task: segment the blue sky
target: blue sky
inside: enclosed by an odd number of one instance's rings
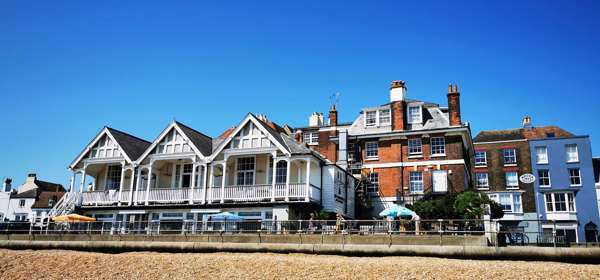
[[[29,171],[37,172],[41,178],[67,184],[70,174],[66,167],[105,124],[152,141],[173,118],[212,136],[239,122],[247,112],[263,113],[276,122],[299,126],[306,125],[311,111],[327,111],[332,93],[341,92],[338,108],[343,121],[353,120],[361,108],[388,102],[388,83],[396,78],[407,81],[409,97],[445,104],[448,82],[458,83],[462,93],[463,119],[471,122],[474,134],[483,129],[513,128],[519,126],[522,115],[531,114],[536,125],[557,124],[575,133],[591,135],[595,153],[600,156],[600,127],[596,124],[600,95],[600,20],[597,16],[599,1],[471,1],[450,3],[417,1],[213,1],[138,1],[100,1],[1,1],[0,6],[0,94],[2,105],[0,148],[0,177],[12,177],[18,186]]]

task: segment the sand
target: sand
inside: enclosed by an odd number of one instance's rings
[[[106,254],[57,250],[37,251],[28,250],[19,251],[0,249],[0,279],[172,279],[311,279],[328,278],[349,279],[504,279],[600,279],[600,265],[583,265],[547,262],[501,261],[480,261],[417,257],[349,257],[320,255],[255,253],[249,254],[238,253],[182,254],[140,252],[117,254]]]

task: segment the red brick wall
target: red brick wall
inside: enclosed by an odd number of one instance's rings
[[[391,103],[392,125],[392,130],[396,131],[400,131],[405,129],[405,119],[404,115],[405,109],[405,102],[403,101],[397,101]]]

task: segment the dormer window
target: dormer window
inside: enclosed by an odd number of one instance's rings
[[[318,145],[319,141],[319,133],[317,132],[305,132],[303,136],[304,138],[304,142],[309,145]]]
[[[377,122],[377,111],[367,111],[366,114],[365,121],[365,125],[368,126],[376,126]]]
[[[391,122],[391,118],[390,109],[384,109],[379,111],[379,124],[382,125],[389,125]]]
[[[408,109],[408,123],[413,124],[418,124],[422,123],[422,110],[421,106],[409,106]]]
[[[371,127],[386,126],[391,125],[391,110],[388,108],[381,108],[383,109],[371,110],[365,111],[365,127]]]

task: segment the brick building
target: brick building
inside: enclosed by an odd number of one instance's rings
[[[535,175],[532,170],[531,153],[529,141],[536,139],[541,139],[549,137],[569,137],[573,134],[555,126],[532,127],[531,117],[525,117],[521,128],[505,130],[482,131],[473,139],[474,151],[474,159],[473,172],[475,180],[475,189],[488,195],[502,206],[505,213],[502,224],[508,228],[518,228],[530,231],[536,230],[528,227],[530,223],[523,223],[522,220],[533,220],[537,219],[535,198],[534,181],[528,182],[526,177],[521,180],[521,176]]]
[[[356,176],[370,182],[365,188],[367,202],[363,217],[373,216],[392,203],[410,204],[428,194],[441,195],[451,192],[463,191],[470,185],[471,179],[470,172],[471,168],[472,148],[470,128],[468,124],[462,122],[460,110],[460,93],[456,85],[450,86],[446,95],[448,107],[442,107],[438,104],[407,98],[407,87],[403,81],[392,81],[390,89],[389,102],[382,105],[364,108],[353,122],[339,123],[337,109],[333,105],[329,113],[329,123],[325,124],[323,114],[313,113],[309,120],[309,126],[296,129],[297,138],[330,160],[348,168]]]

